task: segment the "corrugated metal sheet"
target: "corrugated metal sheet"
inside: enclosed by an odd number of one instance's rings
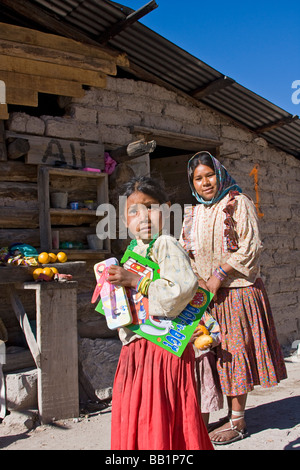
[[[189,93],[198,88],[206,85],[219,78],[224,77],[221,73],[140,23],[136,22],[107,43],[120,51],[125,52],[131,61],[137,65],[180,90]],[[270,124],[282,119],[292,117],[289,113],[237,83],[232,84],[201,99],[201,101],[253,131],[258,127]],[[29,3],[35,4],[53,14],[67,24],[71,25],[92,38],[100,35],[118,21],[124,19],[132,10],[125,6],[105,0],[33,0]],[[300,123],[299,119],[263,133],[263,137],[272,144],[300,158]]]

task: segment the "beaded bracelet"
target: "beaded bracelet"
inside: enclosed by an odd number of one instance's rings
[[[143,291],[143,295],[148,296],[148,292],[150,285],[152,281],[149,279],[148,278],[143,286],[142,291]]]
[[[149,287],[152,281],[148,278],[144,278],[144,281],[140,283],[139,292],[143,293],[142,294],[142,295],[147,296],[148,294]]]
[[[224,279],[224,277],[220,274],[218,270],[216,269],[213,273],[214,276],[221,281],[225,280]]]
[[[213,275],[221,281],[223,282],[227,276],[227,272],[226,274],[225,271],[219,266],[213,273]]]
[[[219,266],[218,270],[219,268],[219,272],[220,270],[224,275],[226,278],[228,274],[223,270],[221,266]]]
[[[151,283],[152,282],[151,279],[150,279],[146,277],[141,277],[138,282],[136,286],[136,291],[142,294],[142,295],[147,296],[148,294],[148,290]]]
[[[143,279],[142,275],[137,283],[135,290],[138,292],[139,291],[139,287]]]

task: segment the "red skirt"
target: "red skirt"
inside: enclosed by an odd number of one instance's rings
[[[122,348],[114,382],[112,404],[111,439],[111,450],[214,450],[203,422],[196,394],[194,371],[194,353],[191,342],[189,343],[181,358],[144,339],[138,339]]]

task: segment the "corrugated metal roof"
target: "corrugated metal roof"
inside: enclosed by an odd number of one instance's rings
[[[136,22],[108,41],[108,45],[121,52],[125,52],[132,63],[137,65],[146,71],[189,95],[196,89],[204,87],[218,79],[224,79],[224,75],[139,22]],[[231,85],[214,92],[200,99],[204,103],[253,131],[264,126],[291,119],[292,115],[284,110],[248,89],[233,81]],[[40,7],[53,15],[67,25],[71,25],[94,40],[117,22],[123,19],[134,10],[109,0],[32,0],[27,3]],[[295,120],[260,133],[268,142],[300,158],[300,122],[299,117]]]

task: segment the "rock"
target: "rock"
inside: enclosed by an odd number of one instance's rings
[[[300,362],[300,340],[297,340],[292,343],[291,348],[292,353],[291,356],[291,360],[294,362]]]
[[[84,338],[79,340],[79,376],[80,384],[88,399],[93,400],[111,400],[114,377],[118,362],[120,352],[122,345],[119,339],[103,339],[99,338],[95,339]]]
[[[3,423],[6,427],[20,429],[24,431],[32,430],[39,422],[39,415],[37,410],[27,410],[25,411],[13,411],[8,415],[4,418]]]
[[[6,396],[7,408],[10,410],[19,410],[34,409],[38,407],[37,400],[37,369],[25,369],[27,370],[16,371],[12,373],[8,373],[5,375],[6,387]]]

